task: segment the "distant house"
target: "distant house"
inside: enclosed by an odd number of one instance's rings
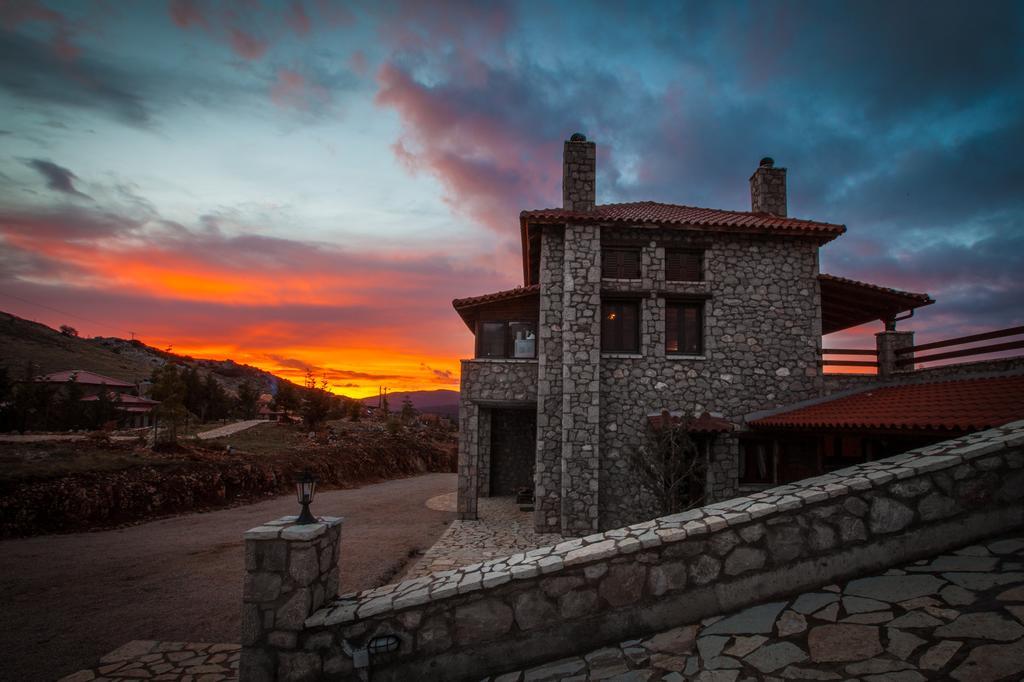
[[[129,428],[147,427],[153,424],[153,411],[161,402],[138,396],[138,385],[86,370],[66,370],[37,377],[35,381],[52,385],[59,393],[70,381],[80,386],[84,395],[81,401],[86,403],[98,401],[100,392],[106,391],[117,404],[116,408],[122,415],[122,424]]]
[[[79,385],[86,396],[94,396],[105,390],[112,393],[124,393],[138,390],[135,384],[85,370],[66,370],[37,377],[35,381],[54,385],[56,387],[63,387],[69,382],[73,382]]]

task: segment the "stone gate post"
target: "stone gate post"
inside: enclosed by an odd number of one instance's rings
[[[876,334],[876,341],[878,368],[878,376],[885,378],[903,372],[911,372],[915,369],[912,363],[900,365],[896,363],[899,359],[913,358],[907,355],[897,355],[896,351],[902,349],[914,346],[914,331],[902,331],[888,330]]]
[[[297,650],[297,639],[306,619],[328,600],[336,596],[339,584],[340,535],[343,518],[322,516],[316,524],[295,525],[296,516],[286,516],[249,530],[244,534],[246,571],[243,591],[240,677],[244,682],[314,679],[319,675],[321,663],[317,655]]]

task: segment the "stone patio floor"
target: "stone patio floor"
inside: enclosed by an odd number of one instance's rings
[[[799,680],[860,680],[864,682],[921,682],[927,680],[955,680],[959,682],[1018,681],[1024,673],[1024,537],[1010,537],[982,543],[876,575],[830,586],[785,600],[758,605],[727,616],[706,619],[699,624],[679,627],[642,640],[632,640],[523,671],[517,671],[487,679],[493,682],[538,682],[544,680],[581,680],[734,682]]]
[[[139,680],[187,682],[224,682],[238,680],[240,646],[236,644],[222,644],[171,642],[160,642],[145,640],[135,640],[102,657],[96,668],[77,672],[62,678],[58,682],[77,682]]]
[[[532,512],[520,511],[513,497],[490,497],[478,499],[478,521],[455,520],[437,542],[414,564],[409,568],[401,579],[408,580],[439,571],[446,570],[557,543],[563,540],[562,535],[536,533],[533,528]],[[455,493],[434,497],[426,502],[428,507],[454,511]]]

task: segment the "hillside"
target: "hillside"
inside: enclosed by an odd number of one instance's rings
[[[440,390],[401,392],[388,393],[389,408],[393,411],[399,411],[406,397],[411,400],[414,407],[421,412],[441,415],[456,418],[458,413],[459,392],[455,391],[439,389]],[[373,396],[362,399],[365,405],[372,407],[376,407],[378,403],[378,396]]]
[[[118,379],[133,382],[149,379],[154,369],[169,362],[195,367],[202,374],[212,374],[223,387],[233,394],[246,379],[259,386],[261,392],[266,392],[283,379],[257,368],[236,363],[231,360],[214,360],[198,359],[167,352],[148,346],[140,341],[108,337],[82,338],[64,335],[50,327],[0,311],[0,367],[6,366],[11,379],[23,379],[28,371],[28,364],[32,362],[31,373],[37,375],[72,369],[85,369]]]

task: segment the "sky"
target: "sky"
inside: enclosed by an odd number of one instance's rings
[[[55,326],[68,323],[87,336],[131,336],[196,357],[232,358],[300,381],[308,368],[347,396],[370,396],[379,390],[458,389],[459,359],[472,356],[473,338],[452,308],[450,300],[522,285],[518,211],[560,205],[561,142],[579,130],[598,143],[598,202],[648,200],[749,211],[748,178],[763,155],[788,169],[789,215],[845,224],[849,232],[821,250],[821,271],[931,295],[938,301],[908,322],[920,342],[1024,323],[1024,4],[1017,2],[451,2],[222,1],[46,2],[0,0],[0,309]],[[825,345],[871,347],[875,324],[825,337]]]

